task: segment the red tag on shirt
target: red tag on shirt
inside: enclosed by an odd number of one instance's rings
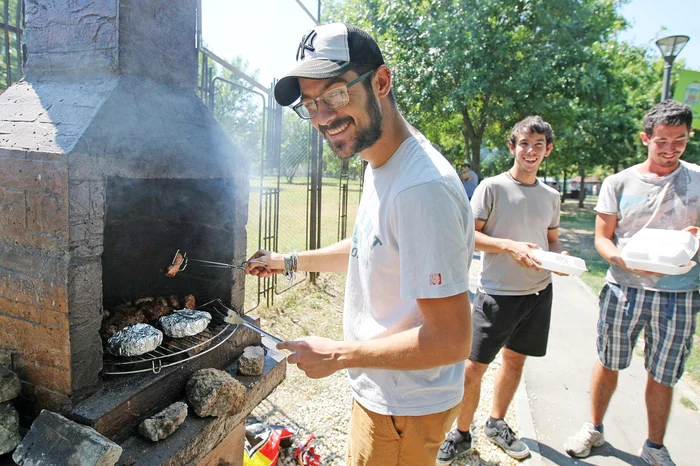
[[[439,273],[432,273],[434,274],[430,274],[430,285],[441,285],[442,281],[441,274]]]

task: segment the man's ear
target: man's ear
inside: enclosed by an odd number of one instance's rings
[[[553,143],[550,143],[546,145],[546,151],[544,155],[544,157],[548,157],[553,149]]]
[[[644,146],[648,146],[650,141],[650,139],[648,135],[644,132],[640,132],[639,135],[641,139]]]
[[[392,74],[390,69],[385,65],[381,65],[377,70],[375,74],[376,82],[376,86],[375,88],[379,98],[386,97],[389,93],[391,89],[392,81]]]
[[[513,144],[509,141],[508,140],[507,144],[510,151],[513,156],[515,156],[515,148]]]

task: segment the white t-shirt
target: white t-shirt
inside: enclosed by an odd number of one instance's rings
[[[367,166],[362,197],[354,227],[346,287],[344,310],[344,332],[346,340],[368,340],[382,335],[420,326],[423,321],[415,299],[448,297],[468,291],[468,273],[474,245],[474,221],[466,194],[454,168],[422,137],[409,137],[384,165],[376,169]],[[436,413],[452,408],[460,402],[463,393],[464,361],[456,364],[423,370],[348,369],[348,373],[354,398],[367,409],[380,414],[410,416]]]

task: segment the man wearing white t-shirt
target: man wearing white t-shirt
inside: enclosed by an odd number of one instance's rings
[[[278,348],[294,352],[287,359],[313,378],[320,378],[346,368],[354,400],[347,454],[347,465],[434,465],[439,447],[456,416],[463,391],[464,363],[471,345],[471,319],[468,295],[468,272],[474,245],[474,221],[468,200],[456,171],[440,153],[400,115],[391,89],[392,76],[375,41],[365,31],[340,23],[317,26],[304,36],[297,51],[298,66],[277,83],[274,96],[280,105],[292,105],[295,112],[322,133],[337,156],[345,159],[357,153],[368,163],[363,191],[352,238],[318,250],[286,255],[261,250],[253,256],[267,265],[250,264],[246,272],[263,277],[276,273],[292,274],[298,271],[347,272],[344,311],[344,342],[314,336],[278,344]]]

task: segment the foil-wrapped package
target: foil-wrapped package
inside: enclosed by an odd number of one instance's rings
[[[119,331],[107,340],[107,351],[114,355],[121,356],[137,356],[154,350],[162,343],[163,337],[163,333],[157,329],[150,325],[142,323],[132,324]]]
[[[158,320],[165,334],[173,338],[180,338],[195,335],[203,331],[208,325],[212,318],[209,312],[187,309],[177,310],[170,314],[162,317]]]

